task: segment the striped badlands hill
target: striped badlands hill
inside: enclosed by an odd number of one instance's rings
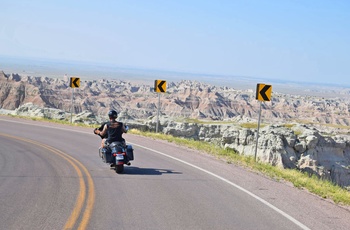
[[[170,117],[183,118],[191,118],[213,120],[258,120],[259,103],[255,98],[255,89],[241,90],[225,87],[219,87],[202,83],[197,81],[188,81],[168,82],[167,87],[167,92],[161,95],[160,109],[161,113]],[[87,110],[97,115],[106,114],[109,109],[113,108],[119,111],[127,111],[130,116],[136,119],[145,119],[157,115],[158,98],[151,85],[143,85],[121,80],[102,80],[81,81],[80,88],[75,88],[74,97],[74,112],[78,113]],[[334,94],[334,98],[317,96],[303,96],[273,92],[271,102],[262,103],[262,122],[273,123],[299,121],[325,124],[350,125],[350,96],[338,95]],[[0,71],[0,108],[14,110],[24,103],[31,102],[39,106],[59,109],[70,112],[72,91],[68,84],[67,80],[42,77],[21,76],[17,74],[6,74]]]

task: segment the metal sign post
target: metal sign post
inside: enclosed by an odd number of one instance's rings
[[[255,157],[255,162],[257,158],[257,151],[259,135],[260,123],[261,116],[262,102],[265,101],[270,101],[271,99],[272,85],[261,84],[257,84],[256,95],[256,99],[260,101],[259,115],[258,122],[257,134],[256,138]]]
[[[156,133],[158,133],[159,123],[160,106],[160,93],[165,93],[166,91],[166,81],[164,80],[155,80],[154,87],[154,91],[158,93],[158,103],[157,118],[156,129]]]
[[[258,141],[259,135],[260,123],[261,115],[262,101],[260,101],[259,117],[258,120],[257,134],[256,139],[255,155],[255,156],[254,160],[255,159],[256,162],[257,154]]]
[[[73,109],[74,105],[73,106],[74,96],[74,88],[72,88],[72,92],[71,103],[71,123],[73,123],[72,120]]]
[[[158,133],[159,121],[160,106],[160,94],[158,94],[158,105],[157,118],[156,129],[156,133]]]
[[[74,88],[79,88],[80,86],[80,78],[72,77],[70,79],[70,86],[72,89],[71,107],[71,123],[73,123],[72,120],[73,109],[74,105],[73,106],[74,94]]]

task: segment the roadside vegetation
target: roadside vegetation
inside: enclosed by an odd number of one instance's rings
[[[203,124],[222,125],[229,124],[233,124],[233,122],[231,121],[213,121],[203,120],[192,118],[179,118],[175,121],[179,122],[188,123]]]
[[[307,174],[294,169],[283,169],[264,163],[256,161],[251,157],[241,155],[230,149],[225,149],[217,145],[201,141],[176,137],[159,133],[141,131],[133,129],[128,132],[133,134],[156,139],[160,139],[193,149],[205,152],[225,161],[229,164],[235,164],[263,174],[264,175],[279,181],[287,181],[291,183],[297,188],[304,189],[325,199],[331,200],[337,204],[346,205],[350,205],[350,192],[344,188],[336,185],[329,181],[320,179],[315,176],[310,176]],[[67,120],[62,121],[44,118],[34,118],[20,117],[20,118],[57,123],[66,125],[70,125],[84,127],[96,127],[99,125],[88,125],[80,123],[72,124]],[[254,128],[252,124],[248,124],[244,127]],[[286,127],[291,127],[292,125],[287,124]],[[20,116],[12,116],[16,118]]]
[[[35,117],[30,117],[14,115],[6,115],[8,116],[16,118],[27,119],[35,121],[42,121],[59,124],[75,126],[82,127],[96,127],[100,125],[96,124],[98,125],[90,125],[82,123],[71,123],[70,120],[64,119],[66,120],[58,120],[49,118]]]
[[[202,120],[191,118],[180,118],[176,121],[178,122],[191,123],[199,124],[220,125],[231,125],[235,123],[232,121],[214,121]],[[239,126],[243,128],[249,128],[251,129],[256,128],[258,127],[258,123],[256,122],[252,123],[246,123],[236,124]],[[266,124],[260,124],[260,128],[262,128],[266,126]]]

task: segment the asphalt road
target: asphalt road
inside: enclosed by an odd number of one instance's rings
[[[99,159],[97,151],[101,138],[92,134],[92,129],[82,128],[0,116],[0,229],[169,229],[350,229],[350,212],[348,208],[341,207],[288,184],[272,180],[255,173],[204,154],[165,142],[128,134],[123,135],[129,143],[133,144],[135,160],[131,166],[126,166],[124,174],[117,174]]]

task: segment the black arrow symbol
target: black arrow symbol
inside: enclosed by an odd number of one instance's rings
[[[71,78],[71,82],[70,86],[73,87],[74,86],[75,87],[79,87],[79,83],[78,83],[80,79],[81,78]]]
[[[164,92],[166,91],[162,88],[163,84],[167,83],[165,82],[167,81],[162,81],[157,85],[159,86],[157,86],[160,92]]]
[[[266,94],[267,90],[269,90],[271,86],[272,85],[265,85],[261,91],[260,90],[260,94],[264,101],[270,101],[270,97],[269,99],[268,96]]]

